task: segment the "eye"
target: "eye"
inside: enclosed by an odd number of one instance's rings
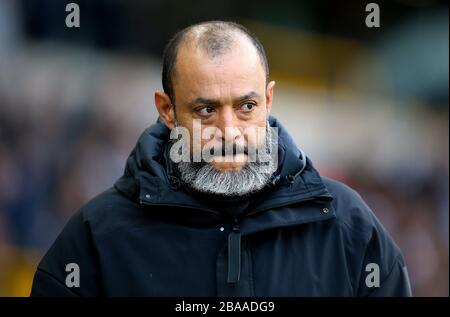
[[[211,115],[214,111],[214,108],[209,106],[204,106],[206,107],[203,107],[196,111],[202,116],[207,116]]]
[[[241,110],[244,112],[251,112],[255,106],[255,104],[254,103],[250,103],[248,102],[241,105]]]

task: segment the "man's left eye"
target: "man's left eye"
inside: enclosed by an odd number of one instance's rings
[[[251,103],[246,103],[242,105],[241,106],[241,110],[245,112],[249,112],[252,111],[255,106],[255,104]]]

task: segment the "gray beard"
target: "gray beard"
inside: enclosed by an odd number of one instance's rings
[[[248,195],[259,191],[268,184],[277,168],[275,160],[271,154],[266,154],[263,162],[259,154],[254,162],[249,161],[239,170],[219,171],[210,164],[206,162],[182,162],[176,163],[182,181],[193,189],[199,192],[204,193],[221,195],[231,197]],[[266,130],[266,150],[272,149],[279,150],[275,145],[278,141],[273,139],[271,133]]]

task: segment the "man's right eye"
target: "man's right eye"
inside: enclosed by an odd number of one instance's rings
[[[203,107],[198,110],[198,113],[202,116],[207,116],[211,115],[214,111],[214,108],[209,106],[205,106],[207,107]]]

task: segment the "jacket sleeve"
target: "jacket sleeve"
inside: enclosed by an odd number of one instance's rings
[[[31,293],[31,297],[40,296],[54,296],[58,297],[75,296],[96,296],[100,295],[100,277],[97,253],[92,238],[89,222],[85,220],[82,211],[79,211],[71,218],[61,233],[40,262],[34,277]]]
[[[400,256],[395,263],[393,267],[382,282],[381,281],[380,287],[375,288],[367,295],[370,297],[411,297],[412,295],[409,278],[406,267]]]
[[[376,217],[372,213],[371,235],[365,251],[359,282],[358,296],[371,297],[408,297],[412,296],[411,288],[407,269],[402,255],[400,250],[384,227],[381,224]]]

